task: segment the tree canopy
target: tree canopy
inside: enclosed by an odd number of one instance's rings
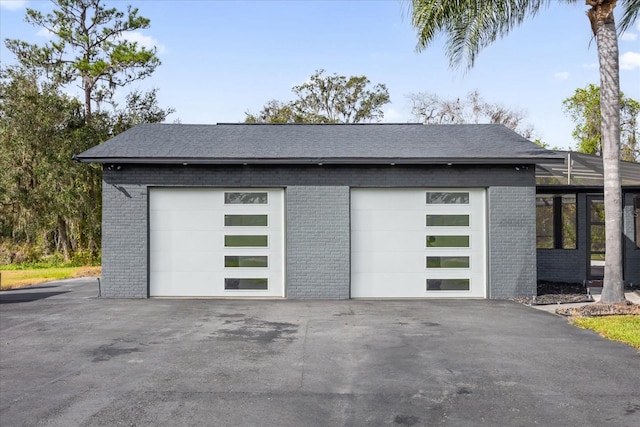
[[[127,95],[122,106],[116,104],[113,99],[114,89],[151,74],[159,63],[154,51],[141,48],[124,38],[124,33],[149,26],[149,20],[138,15],[137,9],[127,8],[127,12],[105,8],[99,0],[54,0],[54,11],[46,16],[32,9],[27,10],[27,21],[50,31],[55,39],[44,46],[31,45],[19,40],[6,39],[6,45],[16,56],[17,64],[0,69],[0,165],[0,251],[0,263],[39,261],[48,256],[78,263],[85,263],[100,258],[101,232],[101,171],[98,165],[80,164],[72,160],[73,155],[92,147],[139,123],[163,121],[174,109],[159,107],[156,89],[146,92],[133,91]],[[66,86],[77,81],[83,90],[85,99],[81,100],[65,93]],[[92,113],[92,102],[109,105]]]
[[[590,84],[583,88],[576,89],[573,95],[563,101],[563,106],[566,113],[571,117],[575,124],[572,134],[577,143],[577,151],[598,155],[602,155],[602,143],[600,105],[600,89],[598,85]],[[625,96],[621,91],[620,96],[620,119],[621,159],[628,161],[640,161],[640,148],[638,144],[640,107],[640,102]]]
[[[23,244],[29,247],[28,251],[38,255],[60,251],[68,260],[76,250],[98,251],[100,225],[98,219],[99,200],[89,195],[89,188],[99,188],[99,176],[94,167],[85,167],[71,161],[72,155],[98,143],[97,132],[91,132],[86,128],[81,103],[60,93],[55,86],[39,80],[37,73],[32,71],[13,73],[5,70],[0,87],[0,158],[4,166],[0,170],[0,227],[3,236],[9,237],[15,244]]]
[[[49,79],[64,85],[77,81],[84,93],[86,118],[89,122],[92,117],[92,101],[99,103],[112,98],[115,89],[151,75],[160,63],[156,55],[156,49],[147,49],[127,39],[126,35],[136,30],[148,28],[151,20],[138,15],[138,10],[128,6],[126,12],[113,8],[105,8],[101,0],[51,0],[55,8],[53,12],[45,15],[36,10],[28,8],[25,19],[28,23],[46,30],[53,36],[53,40],[41,46],[14,39],[7,39],[5,44],[21,63],[30,68],[41,68],[47,71]]]
[[[412,106],[412,113],[417,120],[425,124],[448,124],[481,123],[503,124],[526,138],[533,138],[533,128],[522,123],[526,116],[525,112],[512,108],[506,107],[500,104],[486,102],[479,92],[475,90],[467,94],[466,98],[443,99],[436,94],[427,92],[412,93],[406,96],[410,99]]]
[[[298,98],[293,102],[283,102],[276,100],[269,101],[258,114],[246,113],[245,123],[357,123],[378,121],[384,117],[382,106],[391,101],[385,84],[376,84],[370,87],[371,81],[364,75],[347,77],[336,73],[327,76],[322,69],[316,71],[307,82],[293,87],[292,90]]]

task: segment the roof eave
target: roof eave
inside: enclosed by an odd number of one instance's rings
[[[542,193],[549,192],[547,193],[578,192],[586,193],[591,192],[598,193],[602,193],[604,186],[602,185],[595,185],[591,184],[587,185],[570,185],[566,184],[558,185],[542,183],[544,184],[536,184],[536,188]],[[629,184],[622,184],[621,188],[625,193],[630,192],[635,192],[640,191],[640,185],[634,183]]]
[[[356,164],[365,165],[452,165],[457,164],[474,165],[503,164],[508,165],[545,163],[554,162],[562,163],[563,159],[552,157],[518,157],[502,158],[498,157],[476,158],[357,158],[198,158],[176,157],[95,157],[75,156],[76,160],[85,163],[114,164],[147,164],[170,165],[307,165],[311,164],[334,165],[352,165]]]

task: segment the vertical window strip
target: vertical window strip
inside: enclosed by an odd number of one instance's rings
[[[538,194],[536,197],[536,245],[538,249],[577,249],[577,206],[575,194]]]
[[[634,203],[635,235],[635,239],[636,247],[640,249],[640,195],[638,195],[634,197]]]

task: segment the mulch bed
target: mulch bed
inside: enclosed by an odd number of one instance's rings
[[[591,295],[587,294],[585,287],[579,283],[554,282],[538,281],[537,296],[514,298],[513,300],[526,305],[539,305],[581,303],[590,303],[577,308],[571,308],[559,307],[556,311],[557,314],[568,316],[578,316],[585,317],[615,315],[640,315],[640,306],[627,301],[623,303],[615,304],[595,303]],[[626,290],[634,290],[640,294],[640,290],[637,286]]]
[[[589,304],[578,308],[557,308],[555,313],[566,316],[587,317],[619,315],[640,315],[640,306],[629,301],[624,301],[626,302],[616,304],[598,303]]]

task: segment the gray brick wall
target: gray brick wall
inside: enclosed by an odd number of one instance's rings
[[[489,239],[489,297],[498,299],[516,296],[530,296],[536,294],[536,258],[535,235],[535,187],[490,187],[488,191]]]
[[[286,188],[286,205],[287,241],[286,260],[287,270],[286,297],[291,298],[349,298],[350,284],[350,189],[345,186],[291,186]]]
[[[136,184],[110,184],[103,181],[102,254],[102,268],[101,293],[102,297],[127,298],[148,298],[148,274],[147,203],[147,186]],[[111,172],[106,170],[104,175],[107,180]]]
[[[535,243],[535,213],[533,196],[535,181],[533,167],[495,166],[328,166],[254,166],[150,166],[122,165],[121,170],[103,170],[103,296],[141,298],[148,297],[148,188],[154,186],[253,187],[285,187],[286,206],[287,274],[285,289],[289,298],[348,298],[350,281],[349,226],[349,187],[490,187],[489,218],[499,242],[489,247],[491,287],[498,286],[497,292],[489,291],[490,297],[507,297],[510,291],[524,295],[535,283],[535,254],[510,231],[505,231],[513,222],[513,228],[522,239]],[[313,234],[322,244],[304,247],[305,233]],[[531,262],[534,267],[533,273],[524,274]],[[493,215],[493,205],[502,210]],[[530,221],[528,228],[522,226],[526,221]],[[502,265],[509,268],[502,272]],[[508,262],[500,263],[503,258]]]

